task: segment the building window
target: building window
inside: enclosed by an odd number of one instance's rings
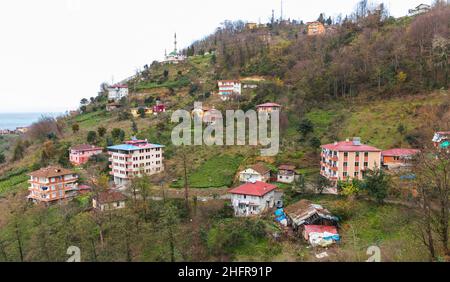
[[[349,153],[348,155],[348,152],[345,152],[344,155],[344,157],[348,157]]]
[[[368,162],[364,162],[364,167],[368,167]]]
[[[365,157],[368,157],[369,155],[369,153],[367,152],[365,152]]]
[[[348,165],[347,161],[346,163],[345,161],[343,164],[344,167],[347,167]]]
[[[348,173],[347,172],[343,172],[343,174],[344,178],[348,176]]]
[[[359,162],[355,162],[355,167],[359,167]]]
[[[355,172],[354,175],[356,177],[360,176],[359,175],[359,172]]]
[[[356,157],[359,157],[360,155],[360,153],[358,152],[356,152]]]

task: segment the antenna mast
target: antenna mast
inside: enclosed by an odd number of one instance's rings
[[[281,0],[281,10],[280,21],[284,20],[283,19],[283,0]]]

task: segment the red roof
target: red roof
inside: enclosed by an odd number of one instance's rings
[[[315,225],[305,225],[304,228],[305,238],[308,239],[309,239],[309,235],[312,233],[323,233],[327,232],[333,234],[338,234],[337,228],[334,226]]]
[[[266,107],[281,107],[281,105],[274,103],[266,103],[264,104],[258,105],[257,108]]]
[[[396,149],[392,149],[384,151],[382,153],[383,156],[408,156],[415,155],[421,152],[420,151],[420,150],[415,149],[411,149],[395,148]]]
[[[229,193],[233,194],[246,195],[257,196],[261,197],[274,190],[277,189],[277,186],[270,184],[258,181],[254,182],[256,183],[247,183],[240,186],[229,191]]]
[[[344,141],[342,142],[338,142],[331,144],[323,145],[322,148],[334,151],[355,152],[381,152],[381,150],[377,148],[367,145],[362,144],[360,145],[356,145],[351,141]]]
[[[441,132],[436,132],[437,134],[444,135],[450,135],[450,131],[439,131]]]
[[[112,85],[111,88],[128,88],[128,86],[124,84],[114,84],[116,85]]]

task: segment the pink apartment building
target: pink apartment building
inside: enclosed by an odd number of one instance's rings
[[[70,162],[75,165],[81,165],[87,163],[90,157],[94,155],[101,154],[104,150],[100,147],[95,147],[97,146],[82,144],[84,145],[77,145],[73,147],[70,148]]]
[[[368,170],[372,170],[377,167],[381,168],[381,150],[377,148],[367,145],[361,143],[359,138],[354,138],[353,141],[348,140],[341,142],[336,142],[332,144],[323,145],[321,155],[321,175],[329,179],[335,186],[339,180],[356,179],[362,180]]]

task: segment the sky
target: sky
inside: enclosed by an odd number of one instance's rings
[[[0,0],[0,112],[61,112],[77,109],[80,99],[96,96],[102,82],[117,82],[133,75],[139,69],[155,60],[162,59],[165,49],[173,50],[173,34],[177,32],[179,49],[186,47],[194,41],[202,38],[211,33],[225,20],[240,20],[266,23],[274,9],[276,18],[280,17],[281,0],[38,0]],[[284,18],[308,21],[316,20],[321,12],[333,17],[339,15],[351,14],[358,0],[324,0],[320,1],[284,0]],[[405,16],[409,9],[421,3],[430,3],[430,0],[386,0],[385,3],[393,16]]]

